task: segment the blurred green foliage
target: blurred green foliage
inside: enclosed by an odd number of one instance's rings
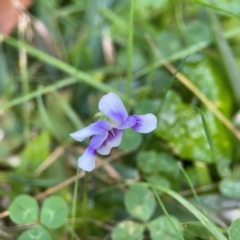
[[[155,199],[153,191],[146,185],[138,184],[149,179],[153,185],[163,187],[156,189],[174,224],[185,240],[204,239],[227,239],[228,233],[231,240],[238,240],[239,220],[234,221],[240,214],[239,210],[240,188],[239,141],[214,113],[210,105],[204,105],[192,91],[175,78],[168,91],[172,75],[164,66],[162,59],[167,59],[176,69],[181,65],[180,72],[221,111],[231,124],[233,118],[239,123],[239,96],[240,38],[238,0],[183,0],[157,0],[153,1],[135,0],[132,65],[131,98],[129,113],[138,114],[154,113],[158,119],[157,129],[152,134],[142,135],[130,129],[125,131],[121,145],[112,151],[113,161],[95,169],[90,175],[86,191],[80,178],[77,199],[77,209],[74,230],[67,219],[68,210],[72,208],[73,196],[72,178],[76,172],[77,159],[87,145],[87,140],[80,144],[71,142],[69,134],[91,123],[98,109],[98,101],[107,91],[116,91],[125,102],[127,82],[130,0],[90,0],[86,1],[72,0],[40,0],[35,2],[26,14],[28,21],[24,32],[16,28],[11,37],[4,39],[0,46],[0,211],[9,210],[11,222],[6,218],[0,218],[0,238],[26,240],[33,236],[39,239],[64,239],[74,234],[82,239],[90,239],[85,235],[106,239],[120,240],[155,239],[180,239]],[[188,182],[180,171],[178,162],[182,163],[200,199],[200,204],[194,197]],[[197,108],[202,109],[216,156],[212,157],[211,146]],[[87,190],[87,219],[84,218],[82,203]],[[41,201],[44,197],[40,215],[37,201],[28,195],[35,196]],[[151,40],[156,47],[155,51],[146,39]],[[21,228],[23,224],[30,224],[25,231]],[[68,183],[53,188],[67,179]],[[46,198],[50,194],[59,195]]]

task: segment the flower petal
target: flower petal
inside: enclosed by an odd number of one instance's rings
[[[91,171],[94,169],[95,165],[95,161],[96,149],[97,149],[101,146],[108,136],[108,132],[105,132],[105,134],[101,136],[102,135],[97,135],[93,137],[92,138],[90,142],[88,147],[83,154],[78,160],[78,167],[86,171]]]
[[[103,113],[113,121],[114,121],[115,125],[117,128],[124,124],[125,121],[127,120],[128,114],[122,101],[115,93],[114,93],[111,92],[106,95],[105,95],[100,99],[99,106],[99,110]]]
[[[129,116],[125,122],[124,121],[124,125],[123,123],[120,127],[117,128],[120,129],[124,129],[131,128],[136,125],[137,119],[135,116]]]
[[[88,147],[85,151],[82,156],[78,158],[78,167],[84,170],[89,172],[93,170],[95,166],[95,158],[96,150],[90,147]]]
[[[122,130],[120,130],[115,128],[111,131],[113,131],[113,134],[110,130],[108,133],[108,136],[105,141],[104,141],[102,145],[97,151],[98,153],[103,155],[107,155],[109,154],[112,147],[116,147],[120,145],[122,138]]]
[[[137,120],[136,121],[135,125],[131,127],[133,129],[138,132],[143,133],[148,133],[152,131],[156,128],[157,124],[157,119],[155,115],[151,114],[146,114],[144,115],[133,115],[129,116],[129,118],[133,118]],[[129,121],[130,123],[130,120]]]
[[[93,137],[92,137],[90,142],[89,145],[91,148],[96,149],[100,148],[101,146],[107,138],[108,136],[108,132],[104,132],[106,133],[103,135],[96,135]]]
[[[103,135],[112,128],[111,124],[105,120],[102,120],[98,121],[89,125],[89,126],[82,129],[76,132],[70,134],[71,137],[78,141],[82,141],[86,138],[95,135]]]

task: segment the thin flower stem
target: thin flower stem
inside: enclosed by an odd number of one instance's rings
[[[129,21],[128,42],[128,64],[127,81],[126,98],[128,106],[129,106],[131,93],[131,89],[132,71],[132,63],[133,45],[133,34],[134,30],[133,26],[134,12],[134,4],[135,0],[131,0],[130,11]]]
[[[82,238],[80,239],[87,240],[88,238],[88,220],[87,214],[88,210],[87,212],[88,205],[87,207],[88,203],[88,181],[89,173],[87,172],[85,172],[84,180],[83,193],[82,211],[83,221]]]
[[[76,175],[74,188],[73,201],[72,209],[71,218],[74,219],[76,218],[76,210],[77,200],[78,184],[79,180],[78,176],[80,171],[78,167],[77,166],[77,171]],[[75,225],[75,221],[72,221],[71,228],[72,228],[71,235],[71,240],[74,240],[75,236],[75,230],[74,232]]]

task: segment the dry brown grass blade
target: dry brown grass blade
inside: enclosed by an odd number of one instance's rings
[[[51,194],[75,182],[76,176],[73,176],[71,177],[59,184],[55,186],[50,188],[47,190],[36,195],[35,198],[38,200],[42,199]],[[99,169],[97,168],[103,167],[107,165],[112,161],[119,157],[126,155],[130,152],[128,151],[121,151],[123,152],[118,152],[114,154],[113,154],[107,158],[103,161],[99,162],[99,160],[96,165],[95,169]],[[78,179],[80,179],[84,177],[85,173],[84,171],[83,171],[79,173]]]
[[[62,155],[65,149],[63,146],[59,146],[61,147],[57,147],[47,158],[35,171],[36,176],[38,176],[51,165]]]
[[[45,191],[41,192],[34,196],[37,200],[43,199],[44,198],[71,184],[75,182],[76,178],[76,176],[73,176],[69,178],[61,183],[56,185],[56,186],[50,188]],[[97,161],[97,163],[95,169],[106,166],[107,165],[112,161],[118,158],[126,155],[130,153],[130,151],[120,151],[122,152],[117,152],[111,155],[107,158],[101,161]],[[0,214],[0,219],[5,217],[9,216],[9,211],[5,211],[1,213]],[[78,178],[79,179],[83,178],[85,174],[85,171],[83,171],[79,173]]]
[[[212,102],[194,85],[189,79],[180,72],[177,72],[176,77],[182,84],[186,87],[204,104],[221,122],[235,135],[238,140],[240,140],[240,133],[239,131],[230,120],[226,118],[213,102]],[[164,59],[162,59],[161,54],[155,43],[151,37],[150,35],[146,35],[146,37],[147,41],[153,52],[156,56],[158,58],[161,60],[162,64],[170,73],[175,74],[177,70],[176,69],[171,63]]]
[[[120,175],[111,165],[107,164],[103,166],[106,171],[110,177],[118,181],[121,181],[122,179],[122,177]],[[97,156],[96,157],[96,161],[97,165],[99,164],[103,164],[101,163],[105,162],[105,160]],[[77,148],[82,155],[85,150],[85,148],[81,147],[77,147]]]
[[[176,78],[191,91],[194,95],[198,97],[201,102],[221,121],[236,137],[239,141],[240,139],[240,133],[238,129],[228,120],[216,106],[213,102],[212,102],[201,92],[198,89],[187,77],[182,74],[183,73],[178,72],[176,75]],[[176,72],[176,68],[168,62],[164,60],[163,63],[164,67],[170,72],[173,74]]]

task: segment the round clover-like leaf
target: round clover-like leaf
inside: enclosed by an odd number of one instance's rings
[[[149,181],[153,184],[151,185],[157,186],[161,186],[165,188],[170,188],[171,184],[168,179],[162,176],[158,175],[154,175],[156,174],[152,175],[149,177]],[[155,190],[160,194],[162,193],[161,190],[157,189]]]
[[[37,201],[32,197],[24,194],[16,197],[11,204],[9,208],[10,217],[13,222],[17,224],[25,224],[29,223],[36,222],[38,218],[39,207]]]
[[[22,233],[18,238],[18,240],[51,240],[51,238],[49,234],[44,228],[40,226],[35,226],[37,227],[34,227]]]
[[[144,226],[141,225],[132,221],[124,221],[120,223],[114,228],[114,229],[112,233],[112,240],[133,240],[139,240],[143,239],[143,236]]]
[[[140,145],[142,141],[142,135],[139,133],[131,129],[126,129],[125,131],[124,129],[122,141],[119,147],[120,149],[127,150],[131,150],[135,149],[140,146]]]
[[[139,167],[141,170],[142,171],[146,173],[151,173],[159,170],[158,169],[156,166],[158,166],[158,163],[159,161],[157,153],[154,151],[142,151],[138,154],[137,159],[137,163]]]
[[[239,199],[240,197],[240,182],[239,180],[235,180],[226,178],[221,181],[219,185],[219,188],[222,194],[228,197]]]
[[[64,224],[68,214],[68,210],[67,205],[63,198],[56,196],[51,196],[45,200],[42,207],[41,216],[41,222],[47,227],[51,229],[56,229],[60,227]]]
[[[180,239],[177,232],[175,230],[172,226],[169,220],[166,216],[162,216],[160,217],[155,219],[148,224],[148,228],[150,232],[152,240],[157,240],[161,239],[168,240],[178,240]],[[180,232],[182,232],[182,229],[179,221],[175,217],[171,216],[171,219],[174,225],[179,231]]]
[[[239,240],[240,232],[240,218],[237,218],[237,219],[233,221],[228,231],[228,233],[230,240]]]
[[[151,191],[145,186],[139,184],[135,184],[126,192],[125,197],[125,205],[128,212],[134,217],[141,220],[146,221],[151,217],[156,206],[156,202],[154,197]]]

